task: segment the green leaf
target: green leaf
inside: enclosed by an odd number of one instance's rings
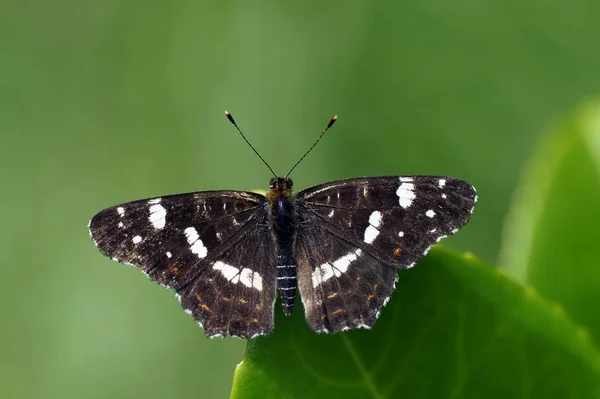
[[[588,328],[596,343],[600,343],[600,263],[598,248],[600,241],[600,102],[589,102],[556,126],[551,133],[545,136],[523,177],[505,228],[503,248],[499,264],[522,281],[534,287],[543,295],[562,304],[576,320]]]
[[[277,309],[276,329],[272,335],[249,342],[245,359],[238,366],[235,373],[231,398],[366,398],[530,398],[581,398],[600,397],[600,355],[595,350],[585,332],[574,324],[558,307],[547,302],[533,291],[517,284],[501,272],[487,266],[473,257],[437,247],[412,270],[401,271],[395,294],[372,330],[349,331],[332,335],[318,335],[307,327],[301,309],[297,309],[291,317],[285,317]]]

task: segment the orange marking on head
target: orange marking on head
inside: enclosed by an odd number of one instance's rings
[[[171,268],[172,272],[177,275],[179,271],[179,268],[177,266],[173,265]]]
[[[333,293],[327,296],[328,300],[329,299],[336,297],[338,293],[336,292]]]
[[[195,296],[198,301],[201,302],[201,298],[199,294],[198,293],[194,293]]]
[[[394,256],[399,256],[402,251],[402,249],[398,247],[398,249],[397,247],[394,251]]]
[[[342,309],[339,309],[335,310],[335,311],[331,313],[331,315],[335,315],[343,312],[345,311]]]
[[[254,323],[258,323],[259,321],[259,319],[257,318],[252,318],[252,322]]]
[[[204,310],[208,312],[212,312],[212,311],[209,306],[208,306],[204,304],[203,305],[202,303],[201,308]]]

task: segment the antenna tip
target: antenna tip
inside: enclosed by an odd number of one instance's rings
[[[229,121],[235,126],[237,126],[232,116],[229,111],[225,110],[225,114]]]
[[[338,116],[336,113],[331,119],[326,128],[327,129],[329,129],[336,121],[338,117]]]

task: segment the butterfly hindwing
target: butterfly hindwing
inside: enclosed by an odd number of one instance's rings
[[[245,338],[251,338],[270,333],[273,328],[273,316],[276,288],[276,260],[273,240],[265,222],[265,218],[261,211],[257,220],[244,226],[210,265],[200,276],[178,293],[183,307],[201,322],[206,333],[209,337],[230,335]]]
[[[209,191],[176,195],[132,202],[105,209],[96,215],[90,222],[90,234],[102,253],[120,262],[134,265],[160,284],[175,289],[182,305],[204,328],[208,336],[231,334],[246,337],[268,333],[272,328],[272,305],[275,295],[276,266],[274,245],[266,224],[267,214],[264,197],[255,193],[232,191]]]
[[[315,330],[339,331],[340,329],[372,326],[381,308],[391,294],[396,278],[396,269],[410,267],[427,252],[432,245],[456,231],[467,222],[474,207],[477,197],[473,186],[457,178],[432,176],[392,176],[351,179],[324,184],[301,191],[296,200],[300,217],[296,249],[298,264],[299,285],[308,321]],[[352,305],[343,319],[336,301],[343,299]],[[349,313],[354,309],[355,315]]]
[[[355,246],[327,229],[321,224],[313,220],[300,224],[296,247],[296,253],[298,268],[298,284],[308,323],[313,330],[320,332],[335,332],[353,328],[368,328],[373,325],[385,300],[391,296],[397,276],[396,269],[383,263],[364,250]]]

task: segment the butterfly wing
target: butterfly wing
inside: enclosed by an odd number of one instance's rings
[[[246,338],[268,333],[273,329],[273,307],[275,293],[276,269],[275,247],[266,223],[267,213],[265,197],[254,193],[234,191],[206,191],[137,201],[105,209],[93,217],[89,225],[90,235],[102,253],[114,260],[137,267],[161,285],[175,289],[183,308],[197,320],[209,337],[229,334]]]
[[[397,277],[396,270],[413,266],[416,261],[425,255],[431,246],[447,236],[454,233],[469,220],[477,199],[475,188],[465,181],[451,177],[429,176],[392,176],[363,178],[343,180],[312,187],[298,193],[296,200],[299,218],[296,251],[298,267],[298,283],[308,322],[314,330],[332,332],[359,327],[370,328],[377,318],[382,307],[392,294]]]

